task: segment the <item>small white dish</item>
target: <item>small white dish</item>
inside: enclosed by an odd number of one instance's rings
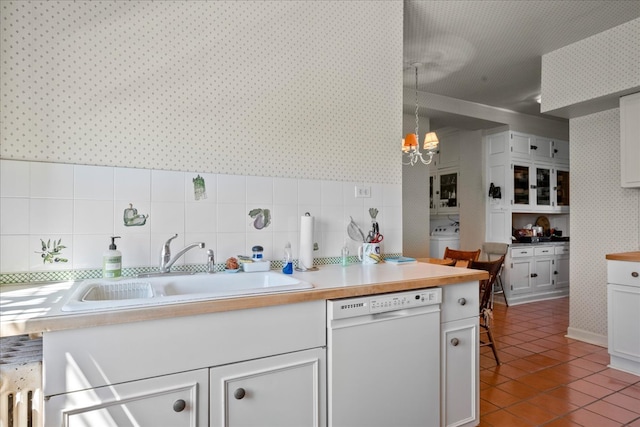
[[[224,272],[227,273],[236,273],[241,269],[237,268],[239,269],[225,269]]]

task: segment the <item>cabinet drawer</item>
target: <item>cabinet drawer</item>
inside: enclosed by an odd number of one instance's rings
[[[445,322],[479,316],[479,282],[469,282],[461,284],[442,286],[442,296],[443,300],[441,314],[441,322]]]
[[[568,255],[570,251],[570,248],[567,246],[556,246],[554,251],[556,255]]]
[[[538,247],[534,248],[534,255],[537,256],[547,256],[554,255],[554,248],[550,246],[546,246],[544,247]]]
[[[512,248],[511,251],[511,256],[512,258],[525,257],[529,257],[533,256],[534,252],[534,248],[532,247],[526,247],[524,248]]]
[[[617,261],[613,260],[608,262],[608,283],[640,287],[640,263],[636,262]]]

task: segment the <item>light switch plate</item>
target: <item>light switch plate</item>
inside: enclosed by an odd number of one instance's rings
[[[360,186],[356,185],[355,188],[355,197],[358,198],[370,198],[371,196],[371,187],[367,186]]]

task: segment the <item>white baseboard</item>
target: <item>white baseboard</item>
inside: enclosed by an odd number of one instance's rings
[[[566,337],[569,338],[574,339],[603,347],[608,349],[608,338],[606,335],[596,334],[592,332],[570,327],[568,327]]]

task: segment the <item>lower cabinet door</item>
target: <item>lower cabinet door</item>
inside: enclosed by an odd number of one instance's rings
[[[156,427],[167,426],[175,427],[188,426],[206,426],[208,422],[208,404],[207,399],[208,369],[193,371],[91,389],[53,396],[45,400],[45,426],[66,427],[137,427],[152,426]]]
[[[479,342],[478,317],[442,323],[441,362],[441,399],[442,403],[441,422],[442,426],[475,426],[479,420],[479,385],[477,381],[479,377]]]
[[[248,426],[276,426],[280,427],[319,426],[326,426],[326,397],[325,348],[318,348],[218,367],[210,369],[210,404],[211,426],[227,427]]]

